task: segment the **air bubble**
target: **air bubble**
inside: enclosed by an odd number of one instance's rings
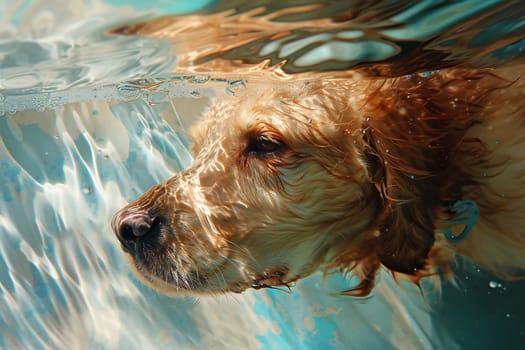
[[[503,285],[495,281],[490,281],[489,283],[489,287],[493,289],[499,288],[503,287],[501,286]]]
[[[201,94],[199,90],[193,90],[190,92],[190,96],[196,98],[202,97],[201,96]]]
[[[227,93],[231,95],[236,97],[240,96],[245,92],[246,86],[245,82],[242,80],[237,80],[233,81],[230,81],[228,86],[226,89]]]
[[[208,76],[193,76],[192,81],[195,83],[205,83],[209,81],[210,79],[210,77]]]
[[[129,101],[137,99],[140,97],[141,90],[136,86],[129,84],[122,84],[117,87],[117,95],[125,101]]]

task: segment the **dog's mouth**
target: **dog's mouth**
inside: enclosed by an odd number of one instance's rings
[[[288,268],[284,266],[269,268],[262,272],[253,272],[233,266],[230,262],[225,261],[212,268],[208,266],[205,268],[197,263],[181,262],[165,259],[165,254],[161,254],[162,258],[158,259],[148,260],[136,255],[132,255],[133,264],[136,272],[141,280],[151,287],[168,293],[181,294],[187,293],[192,294],[206,294],[228,292],[241,293],[249,289],[257,289],[269,288],[290,291],[300,276],[290,277]]]
[[[130,259],[135,273],[142,281],[151,287],[164,292],[177,294],[184,293],[215,293],[228,292],[241,293],[248,289],[279,288],[289,290],[300,276],[290,275],[290,268],[285,264],[278,264],[272,263],[270,267],[264,268],[263,262],[246,261],[241,257],[246,254],[225,243],[221,244],[221,250],[208,238],[203,238],[193,232],[180,220],[175,228],[170,225],[171,221],[162,216],[135,210],[126,209],[116,214],[112,221],[112,227],[121,245],[122,249]]]
[[[283,290],[290,291],[294,285],[299,276],[292,278],[289,277],[289,269],[284,266],[279,266],[279,267],[268,269],[264,272],[260,274],[246,274],[246,280],[234,283],[232,285],[229,289],[230,292],[239,293],[251,288],[256,290],[265,288],[278,289],[287,288]]]

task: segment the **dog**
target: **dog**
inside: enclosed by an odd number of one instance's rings
[[[522,64],[492,69],[450,67],[424,74],[413,74],[394,77],[373,77],[353,70],[338,76],[249,85],[244,96],[223,98],[212,105],[192,129],[194,162],[188,168],[154,187],[116,213],[111,225],[138,276],[149,286],[167,293],[200,295],[230,292],[240,293],[248,289],[288,287],[317,270],[357,276],[359,284],[341,293],[362,297],[372,291],[379,269],[387,269],[399,277],[418,283],[424,277],[450,274],[450,265],[458,254],[506,279],[522,278],[525,265],[525,92],[525,79],[521,78]]]

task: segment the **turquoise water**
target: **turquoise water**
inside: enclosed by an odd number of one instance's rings
[[[414,286],[398,286],[387,273],[381,276],[381,282],[370,298],[358,299],[336,296],[348,282],[334,276],[324,281],[319,273],[297,284],[292,293],[272,290],[251,291],[238,295],[198,298],[169,298],[144,287],[134,277],[108,224],[114,212],[155,184],[191,163],[186,128],[213,99],[243,90],[237,79],[173,73],[177,50],[169,40],[104,35],[105,31],[133,21],[172,12],[192,10],[211,5],[205,1],[160,2],[94,1],[71,1],[68,6],[52,1],[21,1],[0,5],[0,292],[0,348],[55,349],[153,349],[230,348],[253,349],[342,349],[517,348],[525,339],[525,309],[520,300],[525,290],[524,282],[503,282],[473,266],[459,267],[459,288],[446,284],[440,297],[428,287],[424,298]],[[385,1],[373,24],[391,41],[369,38],[354,43],[361,54],[347,57],[346,66],[366,66],[366,62],[395,57],[391,48],[411,49],[416,42],[444,32],[449,40],[434,41],[434,48],[469,55],[473,62],[495,62],[521,57],[525,15],[510,5],[488,15],[484,12],[497,6],[497,2],[469,1],[435,7],[436,2],[420,2],[391,13]],[[284,52],[300,61],[290,70],[307,70],[317,59],[285,41],[264,43],[266,54],[277,59]],[[460,46],[456,23],[474,39]],[[362,35],[364,22],[357,22],[354,31],[343,35]],[[389,26],[385,17],[409,23],[405,26]],[[329,43],[334,37],[318,36],[319,42]],[[238,5],[239,11],[246,11],[255,5]],[[305,39],[299,31],[290,40]],[[348,51],[324,51],[326,56]],[[490,54],[482,49],[492,44]]]

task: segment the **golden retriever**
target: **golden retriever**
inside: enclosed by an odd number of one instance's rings
[[[342,293],[363,296],[372,290],[377,272],[383,267],[418,282],[420,278],[437,273],[446,273],[451,259],[460,254],[505,278],[522,278],[525,265],[525,81],[520,76],[523,65],[496,69],[447,68],[428,74],[375,79],[352,71],[340,77],[249,85],[244,96],[224,98],[213,104],[192,130],[194,161],[190,167],[170,179],[155,186],[114,215],[112,226],[137,273],[149,286],[170,293],[200,293],[241,292],[247,289],[286,286],[320,268],[327,272],[351,273],[359,278],[359,285]]]

